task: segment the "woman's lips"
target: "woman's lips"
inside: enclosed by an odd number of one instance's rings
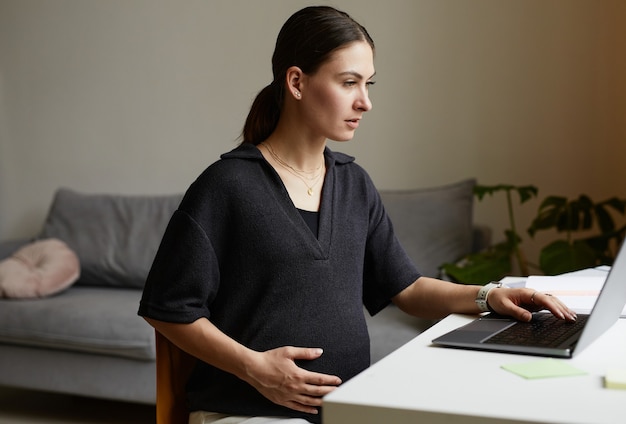
[[[357,129],[359,125],[359,119],[354,119],[352,120],[346,120],[347,125],[352,129]]]

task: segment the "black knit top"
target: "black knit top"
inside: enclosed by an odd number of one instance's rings
[[[207,168],[189,188],[168,226],[148,277],[139,309],[140,315],[168,322],[189,323],[205,316],[226,334],[251,349],[262,351],[282,346],[317,347],[324,349],[323,356],[313,361],[302,361],[298,366],[315,371],[339,376],[344,382],[369,366],[369,338],[363,312],[363,304],[372,315],[384,308],[392,298],[420,276],[394,235],[392,225],[383,207],[380,197],[368,175],[350,156],[325,150],[327,172],[324,181],[318,226],[318,238],[314,235],[292,202],[278,175],[254,146],[243,144]],[[303,417],[314,422],[320,417],[301,413],[273,404],[246,383],[232,375],[200,362],[188,384],[189,409],[243,415],[263,415]]]

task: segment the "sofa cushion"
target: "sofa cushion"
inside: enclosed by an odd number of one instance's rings
[[[106,286],[142,288],[168,222],[183,196],[181,195],[155,196],[136,196],[101,194],[83,194],[63,188],[57,191],[40,237],[45,238],[53,237],[63,240],[79,257],[82,270],[78,285]]]
[[[142,291],[116,288],[83,287],[75,285],[56,296],[43,299],[0,300],[0,342],[13,344],[125,357],[143,360],[155,360],[154,330],[136,312]]]
[[[392,221],[397,236],[407,252],[423,275],[434,277],[440,276],[440,266],[448,262],[454,262],[471,251],[473,232],[473,189],[476,183],[475,179],[468,179],[453,184],[437,187],[422,189],[395,191],[381,191],[381,196],[385,207]]]
[[[19,249],[8,258],[0,261],[0,297],[11,298],[27,298],[48,296],[59,292],[67,288],[76,281],[80,273],[79,261],[75,253],[63,242],[57,239],[46,239],[33,242]]]

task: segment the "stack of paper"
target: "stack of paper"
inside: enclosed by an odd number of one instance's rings
[[[588,272],[580,272],[555,276],[529,276],[526,281],[526,287],[534,289],[538,291],[552,294],[556,296],[575,312],[588,314],[592,309],[603,286],[608,274],[607,269],[593,269]],[[626,317],[626,305],[622,312],[621,317]]]

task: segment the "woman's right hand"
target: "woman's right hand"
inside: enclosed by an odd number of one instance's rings
[[[335,389],[341,382],[340,377],[312,372],[299,367],[295,362],[299,360],[315,360],[323,354],[322,349],[312,348],[282,347],[262,352],[252,350],[240,344],[226,335],[206,318],[201,318],[189,324],[170,323],[146,318],[148,322],[167,338],[182,349],[205,362],[234,375],[247,382],[272,402],[302,412],[316,414],[322,403],[322,397]]]
[[[319,358],[323,353],[322,349],[291,347],[287,346],[274,349],[253,355],[251,361],[246,364],[247,382],[272,402],[304,413],[315,414],[319,412],[318,408],[322,405],[322,397],[331,392],[341,383],[341,379],[335,376],[308,371],[297,366],[296,360],[313,360]]]

